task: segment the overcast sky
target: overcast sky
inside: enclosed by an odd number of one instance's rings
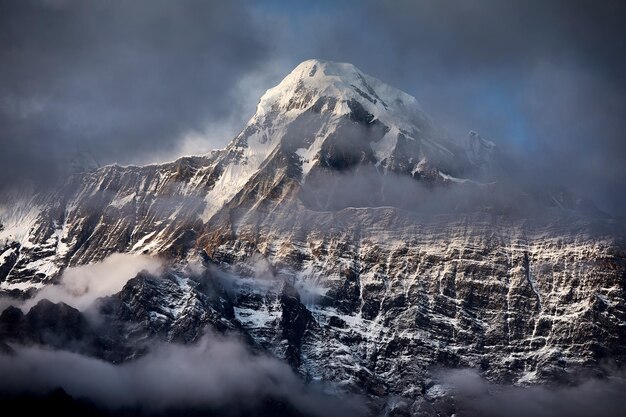
[[[314,58],[351,62],[363,71],[415,96],[427,112],[454,136],[462,139],[471,128],[494,141],[538,175],[593,197],[603,209],[619,214],[626,208],[626,38],[621,27],[626,19],[626,3],[618,0],[544,0],[510,1],[497,0],[299,1],[174,1],[0,0],[0,189],[28,178],[41,183],[60,175],[75,153],[91,152],[100,163],[143,163],[167,160],[224,146],[252,115],[260,94],[274,85],[302,60]]]

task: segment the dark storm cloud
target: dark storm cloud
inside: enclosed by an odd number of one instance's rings
[[[89,151],[102,163],[148,162],[156,152],[173,158],[180,153],[180,137],[187,132],[206,131],[207,122],[228,123],[232,128],[216,134],[215,147],[223,146],[249,116],[259,91],[234,90],[241,77],[259,72],[267,75],[258,90],[269,88],[303,59],[318,58],[352,63],[365,72],[416,96],[428,113],[460,141],[471,128],[518,156],[518,164],[539,180],[564,184],[576,192],[593,197],[602,208],[619,215],[626,205],[626,163],[626,139],[626,40],[622,28],[626,15],[626,3],[616,0],[546,0],[508,1],[492,0],[288,1],[183,2],[153,1],[0,1],[0,185],[28,177],[50,178],[75,151]]]
[[[519,2],[492,0],[398,1],[342,2],[332,12],[322,7],[304,11],[297,29],[299,45],[312,32],[315,37],[306,47],[297,49],[301,55],[351,62],[364,71],[415,95],[428,113],[455,136],[461,138],[472,128],[519,156],[519,164],[529,166],[529,174],[557,183],[563,183],[578,192],[593,196],[604,208],[618,213],[625,208],[626,154],[626,41],[622,27],[626,17],[626,4],[620,1],[534,0]]]
[[[273,38],[238,1],[152,0],[126,1],[29,0],[21,1],[0,0],[0,187],[22,179],[44,180],[54,178],[77,153],[90,153],[101,163],[121,163],[142,162],[158,153],[172,152],[179,144],[180,136],[190,131],[202,130],[207,122],[224,119],[238,113],[240,101],[233,93],[233,88],[242,77],[256,70],[266,62]]]

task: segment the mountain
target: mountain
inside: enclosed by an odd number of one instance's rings
[[[147,347],[139,344],[148,337],[189,343],[199,339],[204,327],[242,332],[251,344],[287,361],[306,381],[324,381],[368,397],[376,407],[402,413],[435,413],[445,391],[435,377],[437,367],[472,367],[492,381],[521,384],[560,381],[587,367],[601,372],[600,363],[606,359],[623,360],[626,349],[626,247],[622,226],[596,209],[593,204],[564,190],[520,183],[507,169],[510,164],[494,143],[471,131],[466,140],[452,139],[423,111],[414,98],[346,64],[312,60],[299,64],[279,85],[265,92],[247,126],[226,148],[204,156],[188,156],[167,164],[123,167],[114,165],[74,173],[58,190],[21,191],[0,208],[0,292],[14,298],[30,298],[40,289],[58,282],[65,268],[95,263],[117,252],[159,256],[168,261],[170,278],[161,281],[142,273],[99,306],[111,326],[97,331],[80,328],[90,347],[89,354],[115,361],[130,360]],[[42,343],[37,324],[27,327],[15,311],[4,312],[0,322],[2,338],[10,342],[14,334],[31,343]],[[185,266],[203,264],[201,276],[185,273]],[[103,344],[94,334],[108,334],[108,351],[92,348]],[[37,310],[68,310],[39,304]]]

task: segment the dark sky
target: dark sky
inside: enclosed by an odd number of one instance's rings
[[[258,97],[304,59],[317,58],[351,62],[364,71],[417,97],[424,109],[454,136],[462,139],[470,128],[493,140],[537,176],[593,197],[601,207],[619,215],[626,209],[626,37],[622,28],[626,19],[626,2],[615,0],[546,0],[508,1],[497,0],[299,1],[172,1],[0,0],[0,189],[28,178],[40,182],[59,176],[75,153],[90,152],[101,163],[142,163],[167,160],[187,153],[200,153],[226,144],[252,115]]]

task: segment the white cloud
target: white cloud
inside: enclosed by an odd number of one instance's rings
[[[502,417],[500,416],[519,417],[533,416],[538,417],[575,417],[598,416],[615,417],[622,416],[626,405],[624,394],[626,386],[626,376],[622,370],[609,367],[604,370],[610,374],[606,378],[570,378],[571,385],[550,385],[518,386],[491,383],[483,379],[474,369],[460,369],[443,371],[440,376],[445,387],[452,392],[457,408],[457,415],[465,416]]]
[[[27,311],[40,300],[47,299],[53,302],[63,302],[78,309],[83,310],[92,304],[97,298],[114,294],[120,291],[127,282],[143,270],[155,275],[160,274],[162,267],[162,263],[158,258],[142,255],[120,254],[113,254],[99,262],[87,265],[67,268],[63,273],[59,284],[45,287],[32,298],[28,300],[21,306],[23,310]]]

